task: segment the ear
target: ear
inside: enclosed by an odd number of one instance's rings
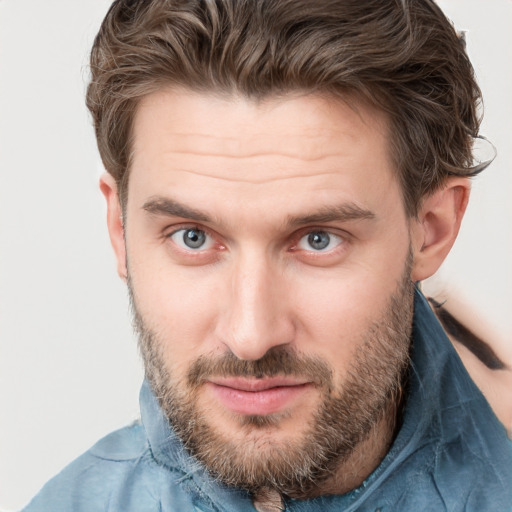
[[[451,249],[458,234],[462,219],[468,202],[470,191],[470,183],[468,178],[452,177],[442,187],[424,199],[417,217],[412,223],[411,238],[413,246],[414,256],[413,270],[411,276],[414,282],[423,280],[434,274],[439,268]]]
[[[124,230],[122,214],[122,210],[119,198],[117,186],[115,180],[109,173],[104,173],[100,179],[100,189],[106,199],[107,207],[107,223],[110,239],[115,255],[117,262],[117,273],[125,282],[127,278],[126,257],[126,251],[124,235]]]

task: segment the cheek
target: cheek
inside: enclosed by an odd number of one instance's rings
[[[298,348],[308,352],[313,352],[344,372],[348,366],[348,361],[352,360],[356,349],[363,341],[372,323],[379,319],[385,311],[391,293],[396,286],[396,280],[370,273],[362,269],[352,270],[320,280],[318,278],[302,279],[301,284],[292,294],[296,298],[295,309],[297,313],[297,322],[300,326]]]
[[[164,352],[169,355],[191,359],[197,354],[197,350],[204,345],[213,329],[220,304],[216,299],[217,293],[214,283],[195,269],[178,269],[166,266],[151,265],[146,261],[144,265],[130,264],[130,273],[133,290],[138,309],[148,328],[156,334],[163,347]]]

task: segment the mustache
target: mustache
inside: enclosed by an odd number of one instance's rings
[[[187,374],[187,379],[190,386],[197,387],[213,376],[222,377],[251,377],[262,379],[267,377],[284,376],[304,377],[316,385],[332,388],[332,370],[326,362],[317,358],[302,356],[291,350],[281,347],[273,347],[261,358],[255,361],[238,359],[232,352],[228,352],[214,359],[203,355],[197,358],[191,365]]]

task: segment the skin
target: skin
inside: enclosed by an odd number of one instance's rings
[[[388,126],[385,114],[359,101],[355,110],[341,101],[314,95],[291,95],[257,103],[243,98],[198,94],[188,91],[168,89],[146,96],[139,105],[133,127],[133,157],[124,222],[115,183],[109,174],[101,179],[101,188],[107,200],[109,230],[121,277],[125,280],[129,272],[135,300],[146,325],[164,341],[161,350],[172,374],[183,384],[188,367],[199,357],[216,357],[231,351],[238,359],[256,361],[274,347],[284,347],[331,364],[335,381],[343,383],[362,339],[372,322],[381,316],[402,275],[410,247],[414,256],[411,280],[422,280],[436,271],[454,242],[470,192],[466,179],[449,179],[444,187],[425,199],[417,218],[411,219],[405,215],[400,187],[388,151]],[[197,402],[213,426],[243,446],[249,439],[270,441],[276,449],[287,440],[297,440],[315,411],[319,390],[307,385],[295,391],[278,412],[278,428],[241,430],[238,415],[223,403],[212,385],[200,388]],[[329,481],[321,492],[344,492],[358,485],[377,465],[388,447],[392,422],[386,417],[375,429],[364,450],[356,451],[348,477]],[[183,245],[182,229],[198,228],[208,234],[206,246],[194,251]],[[331,243],[321,252],[308,245],[308,234],[319,231],[331,234]]]

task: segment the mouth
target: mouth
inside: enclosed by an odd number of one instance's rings
[[[281,412],[290,406],[313,386],[311,382],[304,379],[285,377],[275,377],[259,379],[253,378],[229,377],[231,378],[211,378],[205,384],[212,392],[214,396],[225,408],[237,414],[263,416]]]

